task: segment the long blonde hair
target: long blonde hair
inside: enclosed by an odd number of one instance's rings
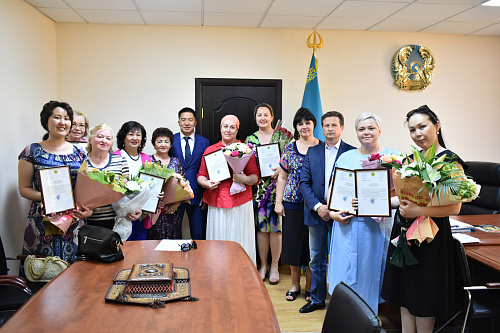
[[[112,129],[108,124],[103,123],[101,124],[96,126],[91,129],[90,132],[88,141],[87,146],[87,151],[89,155],[92,151],[92,147],[91,143],[93,138],[102,130],[109,130],[112,136],[112,141],[110,149],[110,151],[112,150],[112,146],[114,142],[114,133]]]

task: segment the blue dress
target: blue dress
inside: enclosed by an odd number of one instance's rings
[[[328,281],[330,295],[338,283],[342,281],[348,285],[360,295],[377,314],[378,304],[384,301],[380,297],[390,233],[392,226],[393,218],[385,218],[380,222],[368,217],[352,217],[348,225],[336,222],[333,223],[328,271]],[[360,160],[370,157],[366,155],[362,155],[355,150],[351,150],[342,154],[334,166],[347,169],[362,169]],[[386,147],[380,154],[392,154],[401,155],[398,151]]]
[[[50,256],[58,256],[62,259],[70,263],[75,262],[75,254],[78,247],[77,229],[84,224],[84,220],[80,220],[72,225],[64,235],[58,228],[51,225],[48,219],[43,218],[39,202],[32,201],[24,233],[23,254],[40,254]],[[34,171],[33,188],[41,192],[40,180],[38,170],[51,167],[69,165],[71,170],[71,178],[74,186],[76,180],[76,176],[81,165],[86,158],[86,154],[80,146],[74,144],[72,153],[67,155],[56,155],[45,151],[39,143],[34,143],[27,146],[20,154],[18,158],[25,160],[33,165]]]

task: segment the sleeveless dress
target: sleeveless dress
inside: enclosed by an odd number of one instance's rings
[[[431,217],[439,229],[433,241],[429,243],[425,242],[418,246],[411,243],[410,250],[419,262],[415,265],[406,265],[400,268],[390,263],[390,259],[395,249],[394,245],[390,244],[387,256],[387,261],[382,289],[382,297],[392,306],[405,307],[413,315],[419,317],[436,317],[436,322],[442,322],[450,317],[455,311],[455,297],[456,291],[453,240],[450,226],[449,217],[436,218]],[[448,149],[436,155],[440,156],[446,154],[449,158],[445,161],[457,161],[466,171],[467,167],[462,159]],[[398,224],[394,223],[391,236],[391,240],[400,235],[401,228]]]
[[[274,210],[276,199],[276,187],[277,181],[272,179],[271,177],[261,178],[261,180],[254,187],[253,203],[254,211],[254,217],[258,232],[267,232],[282,233],[282,222],[280,217]],[[252,144],[252,148],[258,162],[257,156],[256,146],[261,144],[259,140],[256,132],[247,137],[247,143]],[[273,135],[269,143],[275,143],[277,140],[273,140],[278,136]]]
[[[40,254],[50,256],[58,256],[69,263],[75,262],[75,255],[78,245],[77,230],[84,224],[84,220],[80,220],[72,225],[64,235],[58,228],[54,226],[46,219],[44,220],[40,206],[40,202],[32,201],[26,224],[25,234],[24,232],[23,254]],[[74,186],[76,180],[76,176],[81,165],[86,158],[86,154],[80,146],[74,145],[72,154],[63,155],[56,155],[45,151],[39,143],[34,143],[27,146],[20,154],[17,158],[25,160],[32,164],[34,168],[34,173],[33,186],[37,191],[41,191],[40,180],[37,170],[53,167],[69,165],[71,170],[71,178]]]
[[[150,240],[173,239],[182,239],[182,221],[179,212],[179,208],[172,214],[167,214],[166,211],[159,216],[155,224],[151,228],[147,230],[147,234],[146,239]],[[180,160],[175,157],[170,157],[170,161],[167,168],[175,172],[184,176],[184,172]],[[154,155],[151,155],[151,160],[154,164],[158,162],[154,157]]]

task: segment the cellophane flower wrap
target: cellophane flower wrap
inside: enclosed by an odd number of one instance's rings
[[[164,193],[162,200],[166,205],[178,202],[188,201],[194,197],[193,191],[188,181],[183,176],[164,166],[162,166],[160,162],[155,163],[146,161],[139,171],[148,174],[165,178],[166,180],[161,191]],[[146,216],[143,220],[145,230],[151,228],[156,222],[158,218],[168,207],[164,206],[162,210],[153,214],[145,212]]]
[[[253,153],[252,149],[247,145],[243,143],[238,142],[222,148],[226,160],[234,173],[242,173]],[[233,182],[230,188],[230,193],[231,195],[239,193],[245,191],[246,188],[244,184],[237,182]]]
[[[375,153],[377,154],[372,154],[366,159],[361,159],[361,165],[363,169],[372,169],[387,168],[391,169],[393,167],[392,164],[393,163],[400,165],[402,164],[403,157],[402,155],[388,154],[381,154]],[[390,178],[390,191],[394,190],[394,183],[392,178]]]
[[[133,214],[140,209],[148,199],[151,191],[148,184],[139,178],[135,178],[127,179],[122,177],[123,188],[125,189],[125,196],[118,201],[111,204],[116,214],[115,223],[113,230],[119,234],[123,242],[128,239],[132,231],[132,221],[127,220],[125,216],[130,213]]]
[[[438,206],[471,201],[478,197],[480,187],[473,180],[466,177],[461,166],[455,162],[446,162],[447,156],[436,157],[435,152],[436,148],[435,144],[423,155],[418,149],[413,146],[413,161],[407,156],[405,163],[401,165],[393,162],[387,163],[393,166],[393,177],[396,193],[400,201],[404,199],[411,201],[420,206]],[[399,267],[419,263],[410,251],[411,239],[419,246],[425,241],[431,242],[434,238],[439,229],[432,219],[427,216],[420,216],[414,219],[408,220],[401,216],[398,211],[394,220],[402,227],[402,231],[397,240],[397,245],[390,262]]]

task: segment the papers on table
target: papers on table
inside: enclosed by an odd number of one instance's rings
[[[75,203],[69,166],[62,166],[58,167],[48,168],[38,170],[41,186],[41,190],[44,214],[46,215],[75,209]]]
[[[480,239],[476,238],[464,233],[453,233],[452,236],[463,244],[476,243],[480,243]]]
[[[276,171],[271,169],[279,167],[280,157],[279,143],[273,143],[271,144],[260,145],[256,147],[259,164],[260,172],[262,178],[272,176]]]
[[[209,177],[208,177],[210,181],[217,182],[223,181],[223,180],[231,178],[229,168],[225,157],[221,149],[204,156],[205,163]]]
[[[460,233],[475,232],[474,228],[475,227],[471,225],[454,219],[450,218],[450,224],[452,233]]]
[[[181,251],[181,245],[185,243],[191,243],[192,239],[173,239],[175,240],[169,239],[164,239],[159,243],[155,249],[155,251]]]
[[[144,173],[140,172],[138,177],[143,180],[149,184],[151,190],[149,198],[146,202],[141,208],[144,211],[152,213],[156,213],[160,199],[158,196],[162,191],[163,186],[165,182],[165,178]]]
[[[327,205],[330,210],[340,211],[341,210],[348,210],[350,214],[359,216],[376,217],[387,217],[391,216],[390,202],[389,169],[364,169],[352,170],[336,168]],[[352,207],[352,198],[358,198],[358,209],[357,213]]]

